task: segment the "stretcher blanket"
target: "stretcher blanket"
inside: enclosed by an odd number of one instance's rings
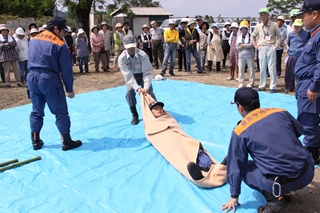
[[[71,122],[71,136],[75,139],[81,139],[83,144],[80,148],[64,152],[61,149],[61,139],[55,124],[55,118],[46,106],[43,130],[41,132],[41,137],[45,143],[43,148],[37,152],[32,149],[30,135],[29,116],[32,108],[30,104],[0,111],[0,163],[17,157],[21,161],[37,156],[42,156],[41,160],[0,173],[0,213],[77,212],[128,213],[126,212],[147,213],[169,212],[174,213],[221,213],[221,205],[229,200],[230,195],[228,182],[220,187],[205,189],[199,187],[192,183],[175,169],[150,143],[145,136],[140,104],[139,95],[137,108],[140,116],[140,123],[134,126],[130,124],[131,114],[125,99],[126,87],[122,86],[114,88],[77,95],[74,99],[67,99]],[[236,89],[181,81],[166,80],[153,82],[153,87],[157,99],[165,101],[165,108],[178,122],[181,127],[190,137],[198,139],[210,154],[220,163],[226,155],[231,133],[236,124],[241,118],[234,105],[230,104]],[[266,204],[263,196],[243,183],[239,200],[242,205],[237,208],[237,213],[255,213],[258,206]],[[285,108],[296,117],[296,102],[294,96],[261,92],[260,95],[262,107],[278,107]]]
[[[226,180],[226,166],[219,163],[203,148],[204,152],[209,155],[213,162],[208,172],[202,171],[204,177],[200,180],[193,180],[188,171],[187,166],[189,162],[196,162],[200,146],[200,142],[192,138],[183,131],[178,123],[169,113],[164,110],[164,116],[155,118],[149,108],[149,104],[155,101],[148,93],[145,97],[143,94],[140,98],[141,102],[141,107],[145,129],[145,134],[147,139],[162,155],[170,164],[188,179],[200,187],[207,188],[215,187],[223,185]]]

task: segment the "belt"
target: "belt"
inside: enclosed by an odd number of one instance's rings
[[[286,176],[272,175],[271,174],[263,175],[268,179],[273,181],[277,178],[278,178],[277,181],[280,184],[284,184],[292,182],[298,179],[305,174],[308,169],[309,166],[306,160],[305,163],[302,169],[298,175],[297,177],[293,178],[287,178]]]
[[[310,79],[314,76],[300,76],[302,77],[297,77],[298,80],[305,80]]]

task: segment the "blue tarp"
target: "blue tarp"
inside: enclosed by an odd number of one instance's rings
[[[230,196],[228,183],[219,188],[203,189],[194,185],[172,167],[145,138],[142,117],[140,122],[137,126],[130,125],[131,115],[125,99],[125,86],[77,95],[74,99],[67,99],[72,123],[71,132],[73,139],[81,139],[83,143],[81,147],[65,152],[61,150],[61,139],[55,124],[55,118],[47,109],[41,136],[46,145],[40,150],[34,151],[31,146],[29,119],[31,108],[30,104],[0,111],[0,162],[16,158],[21,161],[37,156],[42,156],[41,160],[0,173],[0,212],[142,212],[177,212],[190,213],[221,212],[221,205],[229,200]],[[235,106],[230,104],[236,89],[181,81],[165,80],[167,81],[153,82],[154,90],[158,100],[165,102],[165,109],[179,122],[186,133],[202,142],[204,146],[214,158],[221,162],[226,155],[232,129],[241,118]],[[270,94],[262,92],[260,96],[262,107],[284,107],[296,117],[296,102],[293,96],[281,94]],[[239,200],[241,205],[236,212],[256,212],[256,207],[266,204],[261,194],[242,184],[242,192]],[[140,112],[140,102],[137,94],[138,108]]]

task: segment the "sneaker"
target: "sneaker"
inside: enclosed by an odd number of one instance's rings
[[[239,84],[238,87],[238,88],[242,88],[244,85],[243,84]]]
[[[204,178],[204,176],[203,176],[200,168],[197,164],[193,162],[189,162],[187,166],[188,171],[193,180],[200,180]]]
[[[257,88],[256,92],[257,91],[264,91],[266,89],[264,88]]]
[[[280,210],[288,205],[284,198],[282,196],[278,198],[272,198],[272,200],[267,202],[266,206],[261,206],[257,209],[258,213],[276,213],[280,211]]]
[[[276,90],[274,89],[272,89],[268,92],[272,93],[276,93]]]
[[[227,78],[225,79],[228,81],[233,80],[235,78],[230,76]]]
[[[252,88],[252,85],[251,84],[247,84],[246,87],[251,88]]]

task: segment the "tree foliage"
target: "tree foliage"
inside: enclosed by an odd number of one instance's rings
[[[40,0],[42,1],[36,0],[1,0],[0,3],[0,14],[4,14],[13,15],[21,17],[33,17],[52,16],[53,14],[53,10],[55,7],[55,0]]]
[[[267,7],[269,9],[272,16],[273,17],[275,17],[279,15],[288,15],[292,9],[300,8],[300,6],[302,2],[301,0],[268,0]]]

